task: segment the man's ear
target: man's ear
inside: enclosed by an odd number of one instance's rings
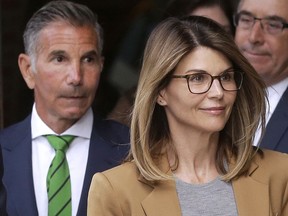
[[[105,58],[102,56],[101,55],[100,62],[100,68],[101,72],[102,72],[104,64]]]
[[[26,54],[21,53],[18,58],[18,65],[21,72],[22,76],[25,81],[27,85],[30,89],[34,89],[35,85],[34,74],[32,69],[31,60],[30,56],[29,56]]]

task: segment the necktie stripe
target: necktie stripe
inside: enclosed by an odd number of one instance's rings
[[[53,159],[49,168],[46,181],[47,183],[48,205],[48,216],[53,216],[60,215],[71,216],[72,212],[71,197],[71,183],[70,179],[69,168],[65,154],[68,147],[74,138],[74,136],[67,135],[61,136],[63,137],[52,135],[47,135],[46,137],[51,145],[55,150],[55,155]]]
[[[56,137],[58,138],[63,141],[64,141],[67,146],[70,144],[68,139],[67,141],[65,138],[61,137]]]
[[[51,202],[56,195],[62,190],[68,181],[69,179],[70,181],[70,174],[66,179],[54,193],[55,194],[51,194],[53,195],[49,198],[49,202]]]
[[[63,159],[60,163],[51,174],[50,177],[51,179],[53,177],[56,172],[57,174],[57,172],[61,167],[61,165],[62,167],[66,159],[64,157]]]
[[[61,211],[62,213],[68,205],[71,204],[71,197],[64,205],[56,214],[56,216],[60,215]]]

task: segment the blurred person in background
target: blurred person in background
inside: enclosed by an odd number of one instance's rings
[[[165,13],[165,17],[171,17],[169,16],[178,17],[192,15],[204,16],[213,20],[217,22],[229,33],[234,34],[235,28],[233,24],[234,1],[228,0],[173,0],[167,7]]]
[[[253,0],[240,0],[235,17],[236,31],[235,36],[235,40],[240,49],[258,73],[263,79],[267,85],[268,97],[267,103],[269,107],[266,114],[267,123],[267,127],[263,137],[261,137],[260,132],[256,133],[254,144],[261,147],[288,153],[288,4],[287,0],[265,0],[261,1]]]

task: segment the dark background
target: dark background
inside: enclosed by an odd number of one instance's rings
[[[154,25],[160,20],[169,0],[74,0],[74,2],[78,2],[86,5],[98,15],[100,23],[104,30],[104,49],[103,54],[105,58],[104,70],[101,76],[100,84],[93,107],[94,111],[102,117],[105,117],[113,107],[121,94],[132,86],[137,82],[136,78],[139,71],[139,66],[146,39]],[[33,91],[27,87],[19,71],[17,62],[19,53],[24,51],[22,39],[22,35],[26,24],[28,20],[36,10],[49,1],[41,0],[1,0],[0,5],[0,32],[1,30],[0,43],[0,128],[6,127],[23,119],[31,112],[33,103]]]

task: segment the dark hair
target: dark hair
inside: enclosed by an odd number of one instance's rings
[[[204,7],[219,6],[222,10],[226,16],[229,21],[230,27],[233,35],[234,35],[235,29],[233,22],[233,14],[235,9],[234,6],[234,1],[232,0],[172,0],[168,5],[164,14],[164,18],[171,17],[169,16],[176,17],[180,17],[189,15],[190,13],[199,8]]]

